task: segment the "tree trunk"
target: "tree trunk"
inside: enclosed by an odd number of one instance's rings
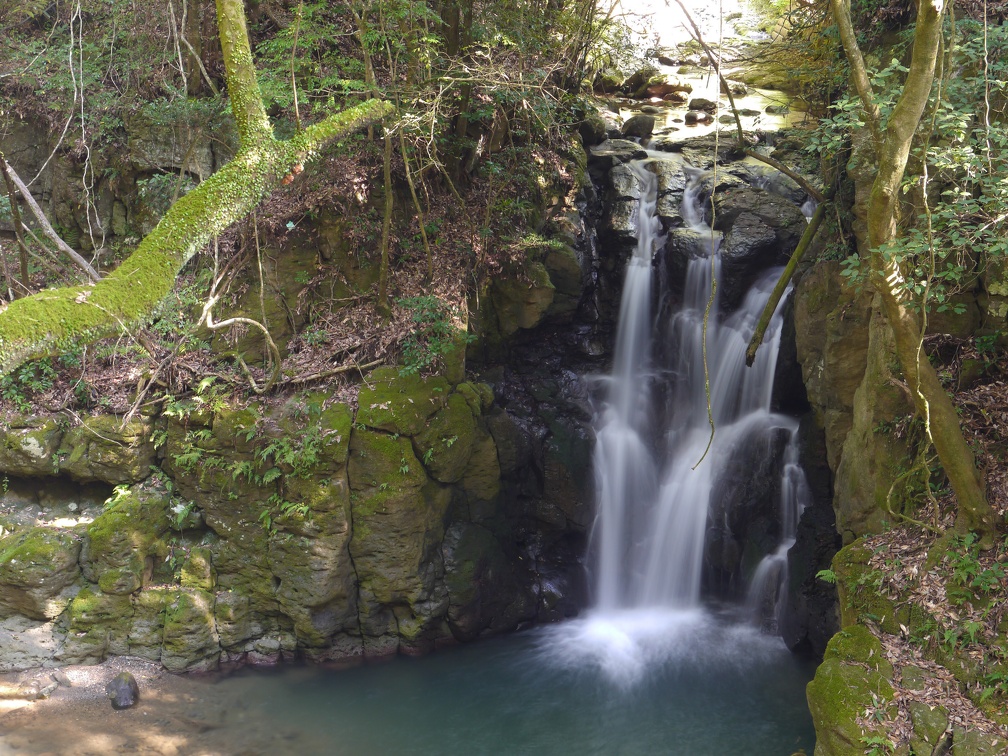
[[[902,93],[882,134],[865,65],[854,36],[851,30],[849,7],[841,0],[831,0],[832,9],[839,28],[856,87],[877,145],[878,172],[874,182],[868,209],[868,238],[870,253],[871,282],[880,293],[884,311],[895,336],[897,357],[918,411],[922,416],[958,502],[957,530],[975,530],[986,535],[996,532],[997,523],[985,495],[985,486],[962,432],[956,411],[922,348],[923,329],[921,318],[909,305],[908,296],[899,267],[883,255],[883,246],[896,235],[899,194],[914,134],[927,104],[934,78],[944,10],[943,0],[921,0],[918,7],[912,58]]]
[[[203,86],[202,73],[200,69],[200,58],[202,54],[202,42],[200,32],[202,25],[202,0],[184,0],[185,22],[184,27],[181,31],[189,45],[184,56],[187,91],[188,96],[197,96],[202,92]]]
[[[248,214],[280,181],[309,159],[327,142],[381,120],[393,110],[389,103],[372,100],[330,116],[283,142],[274,139],[262,101],[246,30],[243,0],[217,0],[217,14],[229,95],[241,142],[238,154],[228,164],[174,204],[151,233],[142,240],[133,254],[105,278],[95,284],[44,291],[30,298],[16,300],[0,313],[0,376],[29,360],[62,353],[83,341],[92,341],[115,333],[149,315],[170,291],[182,266],[211,239]]]

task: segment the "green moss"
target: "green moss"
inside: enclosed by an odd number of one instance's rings
[[[390,490],[418,489],[428,481],[423,466],[417,458],[408,438],[362,429],[354,429],[350,441],[350,455],[347,467],[351,489],[359,492],[371,489]]]
[[[860,625],[854,625],[839,632],[831,638],[824,653],[824,659],[837,659],[843,662],[857,662],[865,665],[870,669],[880,672],[884,676],[889,678],[893,677],[893,667],[884,657],[882,645],[878,638],[865,627]]]
[[[423,461],[432,478],[443,483],[453,483],[461,480],[471,455],[475,438],[476,425],[471,406],[460,391],[450,395],[447,405],[429,420],[427,428],[417,434],[414,440],[414,448],[418,457]]]
[[[140,586],[149,560],[167,553],[162,537],[170,527],[168,515],[169,499],[166,491],[140,486],[117,489],[117,495],[100,515],[87,527],[88,543],[83,563],[85,574],[111,593],[130,593]]]
[[[832,568],[837,577],[837,588],[841,614],[841,627],[848,628],[858,624],[867,618],[875,622],[886,632],[898,635],[901,624],[906,625],[910,622],[910,605],[899,605],[886,591],[884,574],[870,566],[869,561],[872,555],[860,539],[844,547],[833,557]]]
[[[862,754],[864,750],[863,737],[874,732],[871,728],[866,732],[857,723],[858,717],[867,709],[877,705],[879,714],[884,718],[895,718],[898,707],[893,703],[894,693],[892,685],[881,672],[834,657],[825,659],[817,669],[815,677],[807,686],[807,698],[815,726],[817,743],[816,750],[831,754]]]
[[[396,368],[380,368],[373,371],[359,393],[357,423],[375,429],[411,436],[421,431],[431,415],[445,405],[451,390],[448,381],[441,377],[426,377],[415,374],[401,376]]]

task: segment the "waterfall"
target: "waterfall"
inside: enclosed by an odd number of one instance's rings
[[[784,467],[781,535],[781,546],[756,572],[764,596],[774,575],[778,586],[804,498],[804,480],[797,462],[796,421],[771,412],[771,396],[783,321],[779,310],[774,316],[754,366],[745,366],[745,349],[780,271],[769,270],[755,283],[735,313],[723,314],[716,294],[710,305],[706,329],[710,408],[716,432],[711,437],[704,363],[704,317],[714,280],[720,276],[719,242],[705,222],[699,199],[702,172],[686,166],[687,180],[680,214],[700,240],[695,258],[689,261],[681,309],[665,321],[652,321],[652,290],[655,286],[652,261],[660,227],[654,212],[658,183],[647,167],[651,158],[631,165],[641,187],[637,247],[627,267],[616,340],[614,362],[596,424],[595,472],[599,505],[590,543],[598,613],[646,609],[687,609],[699,606],[705,543],[713,493],[741,447],[777,430],[791,434]],[[655,398],[665,396],[664,407]]]
[[[618,686],[629,688],[648,675],[703,659],[707,668],[725,665],[735,668],[781,652],[783,643],[753,626],[775,627],[786,577],[786,553],[794,538],[797,519],[809,491],[798,464],[797,421],[771,411],[771,397],[783,323],[780,309],[774,314],[753,367],[745,366],[745,349],[781,270],[769,270],[757,279],[735,312],[722,311],[718,295],[711,298],[712,282],[721,276],[720,236],[708,226],[701,198],[704,173],[683,164],[680,157],[656,152],[628,166],[640,187],[636,248],[627,264],[611,372],[602,378],[595,418],[596,445],[593,459],[598,507],[588,546],[596,605],[582,618],[562,624],[545,634],[543,659],[551,664],[578,669],[597,669]],[[760,500],[785,513],[779,526],[780,545],[757,569],[748,608],[752,622],[730,623],[701,605],[705,550],[714,534],[731,530],[727,506],[748,483],[746,461],[762,456],[764,447],[783,468],[779,501]],[[652,169],[659,160],[678,161],[688,176],[679,213],[687,228],[679,232],[697,245],[686,267],[684,291],[670,291],[662,267],[653,264],[656,248],[664,245],[657,216],[658,180]],[[708,377],[711,416],[716,429],[712,437],[708,415]],[[704,366],[704,320],[706,324],[706,372]],[[673,312],[668,302],[682,302]]]

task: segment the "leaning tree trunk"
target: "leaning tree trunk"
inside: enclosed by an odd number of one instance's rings
[[[385,118],[393,110],[389,103],[372,100],[328,117],[285,141],[275,140],[262,100],[247,34],[242,0],[216,0],[219,32],[225,64],[228,92],[240,139],[240,148],[233,160],[185,196],[176,201],[155,228],[117,269],[95,284],[43,291],[31,297],[14,301],[0,313],[0,375],[5,375],[27,360],[63,353],[82,341],[92,341],[112,334],[149,316],[171,290],[182,266],[215,236],[246,215],[289,174],[295,173],[327,142]]]
[[[982,478],[977,469],[973,455],[963,435],[956,410],[922,348],[923,331],[921,318],[909,305],[909,295],[899,266],[883,255],[883,246],[895,237],[899,192],[914,135],[926,106],[934,78],[944,9],[942,0],[919,0],[912,58],[902,93],[882,133],[866,69],[852,29],[848,6],[841,0],[830,0],[852,72],[852,78],[863,103],[869,126],[875,139],[879,169],[873,185],[868,210],[868,236],[872,285],[880,292],[884,311],[894,334],[898,360],[918,411],[924,419],[938,456],[958,501],[957,528],[989,534],[997,530],[994,514],[987,501]]]

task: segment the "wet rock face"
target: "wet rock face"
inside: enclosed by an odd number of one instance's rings
[[[132,707],[139,701],[139,687],[133,675],[128,672],[121,672],[112,679],[106,686],[105,691],[113,709],[120,710]]]
[[[817,578],[818,571],[830,568],[833,557],[842,545],[832,505],[833,493],[832,476],[825,454],[825,434],[817,425],[812,411],[802,417],[799,428],[799,457],[809,487],[810,501],[799,520],[795,545],[788,552],[789,585],[788,596],[779,629],[786,644],[794,651],[821,657],[830,638],[840,629],[836,587]]]
[[[752,187],[736,174],[747,175],[743,170],[720,169],[715,173],[707,172],[701,179],[699,201],[706,216],[714,218],[713,229],[721,235],[721,274],[717,283],[722,311],[729,312],[737,309],[754,282],[770,267],[785,264],[805,229],[806,222],[799,206],[788,199],[765,189]],[[659,211],[664,225],[668,230],[664,247],[659,253],[660,263],[664,269],[672,292],[683,291],[689,260],[709,255],[710,240],[706,235],[682,227],[682,216],[674,209],[681,200],[681,189],[659,196]],[[671,169],[666,166],[661,169],[659,176]]]
[[[767,428],[741,439],[731,459],[712,489],[705,553],[704,585],[709,592],[726,597],[738,597],[762,556],[773,551],[780,540],[779,508],[783,455],[791,433],[781,428]]]

